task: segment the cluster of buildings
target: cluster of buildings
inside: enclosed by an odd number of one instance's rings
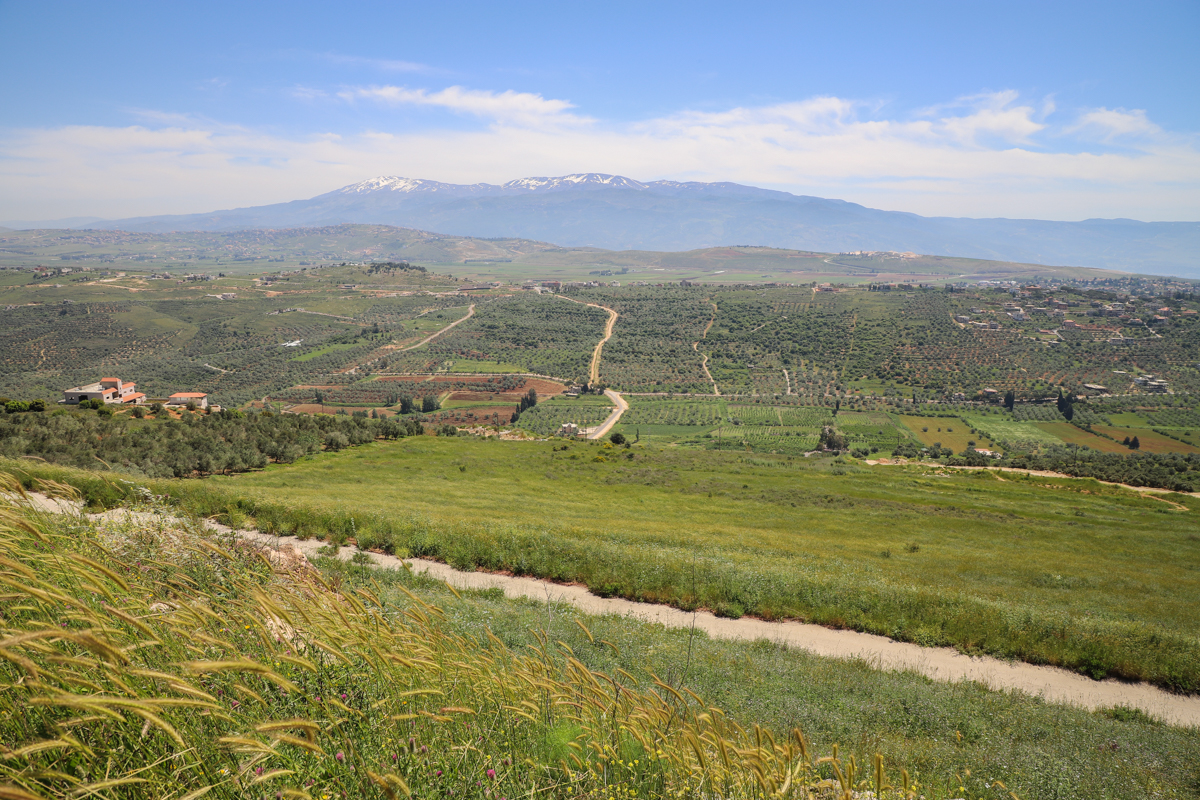
[[[166,398],[148,398],[144,393],[136,391],[136,383],[127,382],[115,377],[106,377],[97,382],[65,389],[60,404],[76,405],[86,400],[99,400],[107,405],[140,405],[150,402],[160,402],[167,406],[178,406],[185,407],[193,403],[197,408],[205,409],[209,407],[208,394],[198,392],[177,392]]]

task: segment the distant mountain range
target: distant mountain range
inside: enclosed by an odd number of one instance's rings
[[[1055,265],[1083,266],[1200,278],[1200,222],[1142,222],[1124,219],[1093,219],[1080,222],[934,217],[872,209],[852,203],[728,183],[658,181],[645,183],[619,176],[585,173],[552,178],[525,178],[506,183],[461,185],[397,177],[378,177],[305,200],[200,214],[158,216],[99,221],[89,218],[46,223],[3,223],[14,228],[45,227],[95,228],[145,232],[210,231],[365,223],[396,225],[474,237],[515,237],[613,250],[681,251],[721,245],[756,245],[827,252],[890,250]]]

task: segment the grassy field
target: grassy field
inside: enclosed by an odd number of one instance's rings
[[[639,446],[628,450],[591,444],[521,443],[420,437],[389,443],[378,443],[234,477],[154,484],[154,491],[173,493],[199,514],[250,513],[266,529],[357,541],[387,551],[433,556],[463,568],[481,567],[585,583],[595,591],[685,607],[704,606],[726,615],[797,618],[880,633],[896,638],[1061,665],[1092,674],[1143,678],[1188,691],[1200,691],[1200,629],[1192,602],[1200,593],[1200,500],[1173,494],[1174,504],[1087,480],[998,479],[989,473],[941,474],[934,468],[861,467],[852,462]],[[22,470],[49,469],[21,462]]]
[[[957,453],[967,449],[971,441],[976,441],[976,446],[986,448],[991,446],[991,441],[981,434],[972,434],[970,424],[959,418],[940,418],[900,415],[894,415],[923,445],[930,446],[937,444],[950,448]]]
[[[595,617],[555,604],[504,599],[497,590],[452,592],[437,581],[320,558],[321,579],[282,570],[273,575],[253,553],[228,539],[201,540],[164,524],[161,507],[139,505],[153,521],[89,527],[67,519],[34,518],[40,533],[8,527],[3,532],[9,564],[24,571],[16,591],[28,599],[0,621],[5,633],[52,629],[53,639],[10,642],[0,674],[0,738],[16,752],[0,762],[0,783],[51,796],[101,790],[96,781],[146,797],[197,791],[223,800],[276,792],[298,797],[375,796],[385,784],[399,796],[545,796],[564,800],[708,796],[714,786],[729,800],[763,796],[750,766],[757,737],[784,744],[800,730],[806,747],[785,758],[768,746],[758,770],[797,769],[785,798],[808,797],[802,789],[837,777],[832,763],[815,759],[835,754],[843,778],[853,758],[859,773],[847,786],[877,790],[876,758],[893,786],[916,783],[914,797],[941,798],[1071,800],[1194,797],[1200,773],[1200,732],[1159,725],[1140,713],[1118,707],[1091,713],[970,684],[940,684],[910,673],[880,672],[867,663],[820,658],[771,644],[720,642],[614,616]],[[76,646],[83,640],[95,650],[126,647],[125,659],[105,661]],[[219,586],[223,602],[215,609],[195,585]],[[118,616],[96,594],[125,595]],[[72,731],[59,739],[42,737],[60,725]],[[93,692],[119,681],[121,694]],[[82,703],[101,713],[81,716],[74,706]],[[65,631],[63,603],[72,604]],[[21,680],[37,668],[38,681]]]
[[[1120,444],[1120,436],[1116,442],[1088,432],[1066,422],[1038,422],[1032,424],[1063,442],[1074,445],[1085,446],[1103,452],[1129,452],[1128,448]],[[1096,428],[1102,429],[1103,425]]]
[[[1158,433],[1148,428],[1130,427],[1114,427],[1097,425],[1093,428],[1114,438],[1119,443],[1126,437],[1132,437],[1137,436],[1142,450],[1153,453],[1195,453],[1200,452],[1200,448],[1176,440]],[[1127,451],[1127,447],[1121,449]]]
[[[525,371],[518,365],[501,362],[471,359],[451,359],[448,369],[453,372],[462,372],[480,374],[497,374],[520,373]]]

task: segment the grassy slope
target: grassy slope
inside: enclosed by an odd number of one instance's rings
[[[944,684],[907,672],[881,672],[865,662],[830,659],[780,647],[763,640],[752,643],[724,642],[613,616],[594,617],[564,606],[504,599],[495,591],[472,593],[459,602],[439,583],[394,573],[369,571],[367,575],[345,563],[322,559],[321,567],[351,581],[386,580],[380,597],[402,604],[406,601],[397,583],[447,611],[447,624],[456,632],[483,642],[490,632],[518,653],[538,645],[534,631],[545,629],[551,639],[562,641],[592,669],[612,674],[620,668],[644,682],[655,674],[676,685],[680,681],[746,727],[755,722],[777,734],[799,726],[822,752],[836,744],[862,764],[878,751],[918,774],[927,796],[1010,797],[991,784],[998,778],[1023,799],[1143,798],[1155,789],[1167,797],[1192,797],[1200,786],[1200,732],[1150,724],[1135,714],[1084,711],[1048,704],[1021,694],[989,691],[974,683]],[[583,622],[595,639],[615,643],[616,649],[594,646],[575,621]],[[962,778],[968,791],[957,790]]]
[[[563,782],[553,762],[571,752],[562,743],[569,706],[559,706],[549,727],[494,705],[494,688],[504,686],[510,707],[525,692],[516,674],[544,662],[572,696],[585,688],[569,670],[568,652],[596,675],[612,675],[626,688],[651,687],[655,675],[696,693],[748,730],[759,723],[781,742],[794,727],[804,730],[818,756],[839,743],[843,767],[851,756],[868,770],[875,753],[883,753],[890,777],[898,783],[901,766],[916,774],[924,797],[1008,798],[997,779],[1026,799],[1194,797],[1200,776],[1200,732],[1163,726],[1121,709],[1091,714],[969,684],[939,684],[909,673],[882,673],[861,662],[824,659],[762,643],[729,643],[614,617],[592,617],[558,605],[504,600],[497,591],[450,593],[443,584],[397,572],[366,571],[344,562],[319,561],[326,578],[350,603],[311,582],[300,588],[286,578],[270,588],[272,615],[297,603],[305,608],[304,634],[336,642],[349,661],[315,657],[298,661],[262,628],[262,610],[251,592],[269,581],[258,561],[235,548],[232,562],[153,526],[114,526],[100,552],[90,532],[65,520],[39,522],[54,544],[50,551],[26,537],[4,533],[7,555],[33,571],[20,579],[20,591],[40,580],[76,601],[65,632],[54,600],[34,600],[15,612],[25,630],[44,625],[71,636],[102,619],[101,640],[121,645],[152,634],[164,644],[129,651],[130,664],[93,659],[71,639],[9,646],[42,665],[41,683],[16,684],[21,662],[0,662],[0,739],[15,749],[43,739],[42,723],[78,714],[68,707],[28,706],[27,699],[63,692],[76,701],[95,689],[78,684],[80,677],[109,687],[119,677],[122,693],[148,704],[182,696],[179,688],[199,685],[198,710],[164,707],[157,716],[183,737],[196,762],[180,772],[158,760],[176,751],[164,729],[126,711],[127,721],[82,720],[68,727],[91,752],[69,746],[0,761],[0,782],[69,790],[68,781],[35,774],[51,767],[87,780],[121,778],[136,769],[143,797],[213,786],[208,797],[244,797],[252,780],[270,795],[292,785],[315,797],[376,791],[366,770],[400,775],[419,796],[453,787],[470,798],[489,768],[497,768],[497,796],[539,787],[550,797],[666,796],[668,788],[688,790],[687,753],[667,744],[664,757],[626,769],[592,750],[581,751],[606,777]],[[229,660],[250,658],[297,685],[293,690],[236,669],[194,675],[185,664],[205,656],[189,640]],[[104,611],[96,587],[113,593],[119,586],[89,565],[55,555],[82,552],[124,576],[131,590],[119,608],[141,618],[142,630]],[[269,741],[274,733],[260,724],[287,717],[297,721],[284,731],[298,736],[309,722],[322,753],[306,756],[292,744],[276,743],[274,751],[255,751],[249,740]],[[431,652],[447,671],[375,662],[363,634],[376,644],[403,644],[406,658]],[[452,715],[446,721],[389,719],[389,713],[433,712],[447,705],[470,706],[478,716]],[[222,597],[220,608],[194,617],[191,609],[209,606],[188,581]],[[42,660],[56,649],[74,651],[75,660],[65,667]],[[357,602],[373,608],[378,597],[385,627],[359,613]],[[168,598],[181,613],[146,613],[149,603]],[[164,683],[131,671],[146,666],[172,677]],[[567,732],[585,743],[599,732],[590,727]],[[400,695],[411,688],[448,692],[444,696]],[[232,748],[216,742],[219,735],[242,736]],[[539,632],[564,646],[544,647]],[[130,557],[145,565],[140,571],[127,568]],[[399,747],[416,737],[415,753]],[[488,664],[486,677],[470,667]],[[191,635],[174,636],[181,623]]]
[[[1089,481],[1009,478],[1002,481],[987,473],[940,475],[923,468],[869,468],[729,453],[606,449],[578,443],[563,453],[552,442],[515,444],[423,437],[389,444],[379,443],[234,478],[156,484],[207,516],[233,506],[257,516],[260,527],[340,538],[355,534],[364,545],[440,558],[459,566],[509,570],[586,583],[596,591],[689,607],[698,603],[723,613],[800,618],[876,632],[926,644],[948,644],[1103,674],[1142,678],[1191,691],[1200,690],[1200,629],[1191,604],[1200,593],[1200,525],[1193,519],[1200,502],[1179,497],[1191,510]]]

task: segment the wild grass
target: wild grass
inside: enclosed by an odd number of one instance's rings
[[[0,793],[6,800],[103,796],[196,798],[487,797],[629,798],[634,797],[808,798],[816,791],[849,799],[855,790],[872,790],[877,797],[917,797],[910,774],[889,767],[880,754],[864,765],[837,750],[819,758],[799,728],[778,736],[758,725],[744,727],[681,684],[593,670],[566,644],[540,632],[534,645],[517,653],[492,634],[479,641],[452,630],[444,610],[397,586],[407,600],[393,603],[377,583],[328,580],[309,570],[281,571],[260,554],[223,542],[135,520],[128,529],[100,531],[82,522],[42,517],[20,502],[17,482],[5,477],[0,523],[0,577],[5,607],[0,623]],[[591,649],[616,648],[580,625]]]
[[[769,619],[792,618],[886,635],[896,639],[1061,666],[1091,675],[1147,680],[1183,693],[1200,691],[1200,627],[1192,605],[1200,590],[1199,501],[1176,494],[1167,502],[1086,480],[1063,480],[983,473],[943,475],[925,468],[865,468],[848,463],[676,450],[630,449],[553,442],[522,444],[421,437],[392,444],[375,444],[229,480],[169,481],[146,484],[156,493],[169,494],[184,513],[227,520],[241,517],[264,531],[347,541],[387,552],[438,559],[464,569],[501,570],[584,584],[597,593]],[[40,476],[70,481],[97,505],[116,505],[134,486],[117,478],[18,462],[27,483]]]
[[[400,570],[364,570],[346,561],[318,559],[322,572],[340,576],[351,586],[368,585],[384,600],[406,601],[406,591],[445,609],[447,626],[482,644],[494,635],[516,652],[538,652],[541,632],[564,644],[592,670],[611,674],[627,673],[643,683],[657,676],[670,685],[684,685],[746,727],[755,721],[778,736],[798,725],[810,739],[810,748],[829,753],[836,743],[843,758],[853,755],[858,763],[870,763],[875,752],[887,753],[889,763],[904,764],[926,797],[1008,798],[1010,790],[1025,800],[1095,800],[1144,800],[1148,796],[1194,797],[1200,788],[1200,731],[1158,724],[1144,713],[1123,707],[1090,711],[1046,703],[1022,693],[991,691],[976,683],[941,683],[910,672],[883,671],[866,661],[825,658],[763,640],[752,642],[722,641],[612,615],[598,617],[555,602],[553,590],[546,601],[504,599],[499,589],[463,593],[459,601],[444,584]],[[610,641],[613,646],[594,646],[596,641]]]

